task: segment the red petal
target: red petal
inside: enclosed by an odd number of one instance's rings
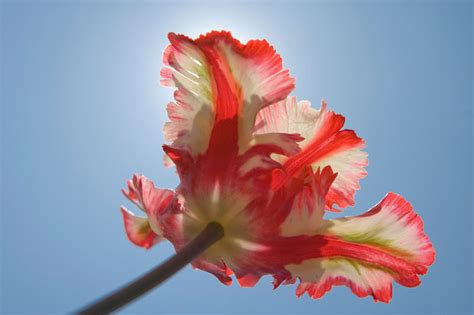
[[[319,227],[323,219],[325,202],[326,195],[337,175],[332,172],[331,167],[327,166],[321,172],[319,168],[312,177],[311,175],[309,182],[305,184],[301,190],[296,194],[290,211],[284,222],[280,225],[280,235],[285,236],[293,236],[314,234]]]
[[[170,190],[156,188],[153,182],[142,175],[135,174],[132,179],[128,181],[128,191],[122,190],[123,194],[138,207],[147,214],[148,218],[147,222],[149,222],[155,233],[162,235],[163,231],[163,227],[160,221],[163,214],[168,208],[174,197],[174,192]]]
[[[332,205],[336,204],[341,208],[354,204],[354,195],[359,186],[359,180],[366,175],[364,168],[367,164],[367,154],[362,151],[365,145],[363,140],[350,130],[341,130],[344,124],[344,117],[326,109],[324,101],[319,111],[311,108],[310,103],[306,101],[297,102],[295,97],[289,97],[285,100],[267,107],[259,113],[256,128],[256,133],[261,134],[278,132],[289,133],[299,133],[306,139],[300,143],[302,150],[287,159],[283,159],[285,172],[276,174],[272,182],[272,189],[277,190],[287,183],[289,179],[297,175],[305,168],[310,166],[314,169],[330,166],[338,175],[328,194],[326,201],[328,210],[335,210]]]
[[[141,217],[136,216],[125,208],[121,207],[126,233],[130,241],[136,245],[148,249],[161,240],[161,237],[154,233],[150,226],[147,218]]]
[[[240,145],[240,149],[248,144],[257,113],[261,108],[285,98],[294,87],[294,79],[290,77],[288,71],[283,69],[281,58],[265,40],[253,40],[244,45],[227,32],[219,32],[213,31],[194,40],[182,35],[169,34],[170,45],[163,54],[164,64],[171,66],[161,72],[163,85],[175,85],[179,92],[175,95],[176,103],[169,106],[170,122],[165,125],[165,132],[167,139],[173,141],[172,147],[189,149],[193,157],[208,151],[207,154],[219,155],[223,165],[235,155]]]
[[[322,297],[334,285],[348,285],[358,297],[372,295],[376,301],[389,302],[391,298],[391,284],[393,280],[407,287],[417,286],[420,282],[419,275],[425,274],[434,260],[435,254],[431,243],[423,231],[423,223],[420,218],[413,210],[410,204],[400,196],[391,193],[375,207],[363,215],[327,221],[316,235],[304,235],[274,239],[261,242],[262,250],[248,254],[246,258],[246,267],[240,266],[241,270],[247,268],[253,272],[259,271],[259,276],[269,273],[274,274],[276,279],[275,285],[298,278],[302,281],[297,290],[297,296],[307,293],[314,298]],[[285,278],[282,269],[292,274]]]
[[[214,275],[219,281],[228,286],[232,284],[232,279],[230,278],[231,272],[223,262],[215,263],[208,261],[204,259],[200,258],[201,259],[197,259],[192,262],[193,267],[210,273]]]

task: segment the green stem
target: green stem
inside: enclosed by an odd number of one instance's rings
[[[105,314],[110,313],[120,308],[134,300],[165,281],[195,259],[207,249],[223,237],[224,233],[223,227],[219,223],[211,222],[206,227],[200,234],[173,256],[160,265],[156,267],[132,282],[91,304],[75,312],[75,314]]]

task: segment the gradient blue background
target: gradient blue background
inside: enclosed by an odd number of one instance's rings
[[[212,29],[230,29],[239,39],[267,38],[283,57],[285,65],[297,79],[297,88],[293,94],[312,101],[316,108],[323,97],[333,109],[347,116],[347,126],[354,129],[366,140],[370,160],[369,173],[357,195],[357,206],[345,213],[358,214],[376,203],[389,191],[399,192],[410,201],[424,219],[426,230],[437,250],[437,259],[419,288],[410,289],[394,285],[394,298],[391,304],[374,304],[371,298],[358,299],[345,287],[336,287],[321,300],[296,299],[293,285],[272,291],[269,277],[265,277],[255,288],[225,287],[209,274],[187,268],[163,286],[125,309],[123,313],[361,313],[470,313],[472,309],[472,8],[471,2],[327,2],[207,4],[159,2],[40,2],[8,1],[2,3],[2,99],[1,308],[4,313],[61,313],[73,310],[144,272],[172,254],[172,247],[166,242],[148,252],[132,246],[125,237],[118,205],[128,204],[119,191],[134,172],[141,172],[154,179],[159,186],[173,188],[177,183],[176,171],[162,167],[162,126],[166,119],[164,106],[172,98],[172,90],[158,86],[161,53],[167,44],[166,33],[172,30],[194,36]]]

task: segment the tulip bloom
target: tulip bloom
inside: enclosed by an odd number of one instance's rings
[[[424,275],[434,260],[434,250],[423,230],[423,222],[404,198],[396,193],[389,193],[370,210],[361,215],[329,220],[323,218],[325,211],[336,211],[354,205],[354,195],[359,186],[359,180],[367,174],[364,168],[368,163],[363,140],[351,130],[343,129],[345,118],[329,110],[324,102],[319,110],[313,109],[308,101],[298,101],[288,94],[294,89],[295,81],[283,67],[281,58],[266,40],[251,40],[244,45],[232,37],[230,33],[213,31],[194,40],[182,35],[169,34],[170,45],[165,49],[163,60],[166,67],[161,71],[162,85],[175,87],[174,100],[167,108],[169,119],[164,128],[167,144],[163,146],[166,164],[175,165],[181,182],[175,191],[155,187],[154,183],[141,175],[135,175],[124,193],[146,216],[137,216],[122,207],[126,233],[133,243],[147,249],[164,239],[169,240],[178,252],[211,222],[217,222],[223,227],[224,236],[192,263],[194,267],[211,273],[228,286],[233,273],[242,287],[254,286],[263,275],[273,275],[275,288],[282,284],[292,284],[299,280],[295,294],[320,298],[335,285],[346,285],[359,297],[372,296],[375,301],[389,302],[392,295],[392,279],[404,286],[413,287],[420,283],[419,275]]]

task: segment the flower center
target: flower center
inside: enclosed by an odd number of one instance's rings
[[[186,211],[183,218],[184,235],[187,240],[190,240],[197,236],[210,222],[215,222],[221,225],[224,230],[224,237],[209,248],[206,254],[217,258],[232,257],[239,253],[247,244],[251,243],[248,238],[249,234],[249,221],[245,209],[249,202],[248,198],[244,196],[235,190],[225,190],[216,184],[212,191],[203,191],[195,192],[192,197],[185,198],[185,207]]]

